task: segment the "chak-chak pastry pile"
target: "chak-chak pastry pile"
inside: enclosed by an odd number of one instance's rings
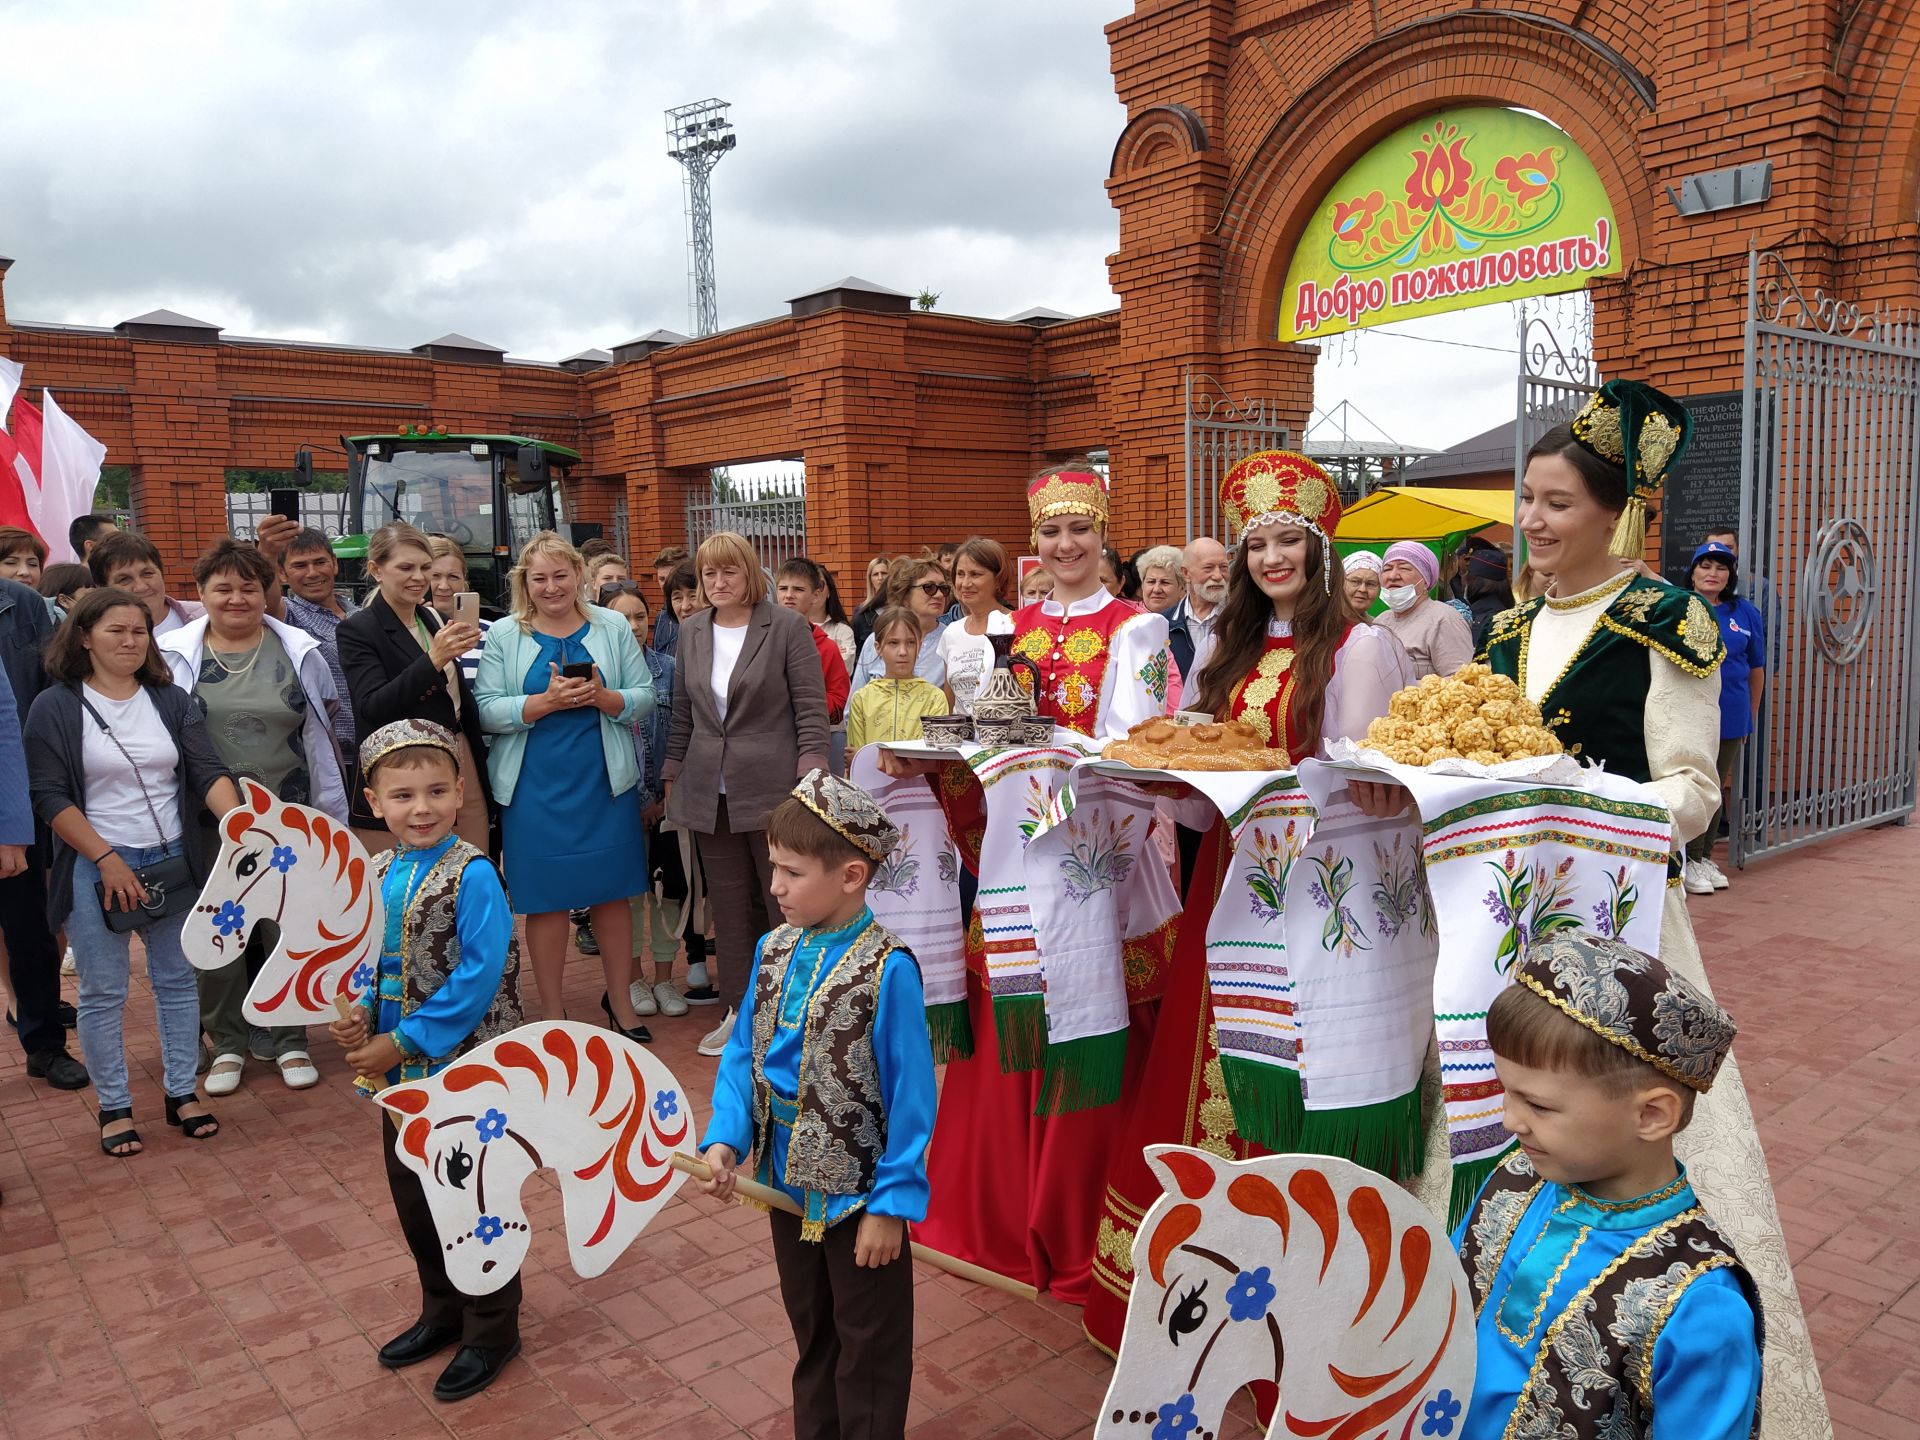
[[[1268,749],[1257,732],[1241,721],[1183,726],[1164,718],[1154,718],[1132,726],[1126,739],[1109,742],[1102,750],[1102,757],[1139,768],[1172,771],[1256,771],[1288,768],[1285,752]]]
[[[1493,673],[1486,665],[1468,664],[1449,677],[1429,676],[1393,695],[1388,715],[1372,721],[1363,743],[1406,765],[1425,765],[1448,759],[1462,759],[1479,765],[1561,754],[1563,746],[1543,722],[1542,714],[1511,678]]]

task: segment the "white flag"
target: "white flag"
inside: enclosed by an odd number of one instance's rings
[[[0,430],[7,430],[13,400],[20,386],[23,373],[23,366],[0,355]]]
[[[91,436],[59,408],[50,389],[43,396],[44,431],[42,445],[40,484],[37,494],[30,490],[26,499],[36,527],[49,549],[50,562],[78,561],[67,540],[71,520],[91,510],[107,448]]]

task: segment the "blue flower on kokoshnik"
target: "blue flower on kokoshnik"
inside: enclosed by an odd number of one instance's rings
[[[480,1140],[483,1144],[499,1138],[506,1131],[507,1117],[497,1109],[489,1108],[476,1122],[476,1129]]]
[[[505,1227],[497,1217],[489,1215],[480,1215],[476,1221],[473,1234],[484,1245],[489,1245],[503,1236]]]
[[[1424,1419],[1421,1429],[1422,1436],[1448,1437],[1452,1434],[1463,1407],[1461,1402],[1452,1396],[1450,1389],[1441,1388],[1434,1399],[1427,1401],[1423,1408]]]
[[[271,853],[269,863],[284,876],[298,861],[298,856],[292,848],[285,846],[276,846]]]
[[[230,900],[223,902],[212,918],[212,923],[222,936],[233,935],[245,926],[245,907]]]
[[[1152,1431],[1152,1440],[1184,1440],[1185,1436],[1198,1428],[1194,1397],[1189,1393],[1183,1395],[1173,1404],[1161,1406],[1157,1413],[1158,1417]]]
[[[1277,1294],[1277,1287],[1270,1281],[1270,1268],[1263,1266],[1251,1271],[1241,1271],[1227,1293],[1230,1318],[1235,1321],[1259,1320],[1265,1318]]]
[[[663,1123],[679,1112],[677,1092],[669,1090],[657,1091],[653,1104],[654,1111],[658,1119]]]

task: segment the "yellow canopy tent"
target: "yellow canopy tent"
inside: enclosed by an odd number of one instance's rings
[[[1342,549],[1373,546],[1403,539],[1439,542],[1449,549],[1456,538],[1494,526],[1510,527],[1513,519],[1513,497],[1510,491],[1428,487],[1382,486],[1343,512],[1339,522],[1337,538]]]

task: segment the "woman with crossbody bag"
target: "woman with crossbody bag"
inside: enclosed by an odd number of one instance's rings
[[[54,834],[48,881],[48,922],[67,931],[80,976],[78,1029],[98,1097],[102,1152],[120,1159],[139,1153],[123,1040],[123,1016],[129,988],[129,936],[138,932],[145,950],[162,1046],[166,1120],[190,1139],[210,1138],[219,1126],[197,1094],[195,1072],[200,1024],[197,984],[181,945],[182,918],[207,876],[194,819],[203,804],[218,816],[240,803],[232,778],[216,753],[197,705],[175,685],[151,638],[148,612],[130,593],[107,586],[84,594],[50,643],[44,661],[50,684],[35,700],[23,730],[34,809]]]

